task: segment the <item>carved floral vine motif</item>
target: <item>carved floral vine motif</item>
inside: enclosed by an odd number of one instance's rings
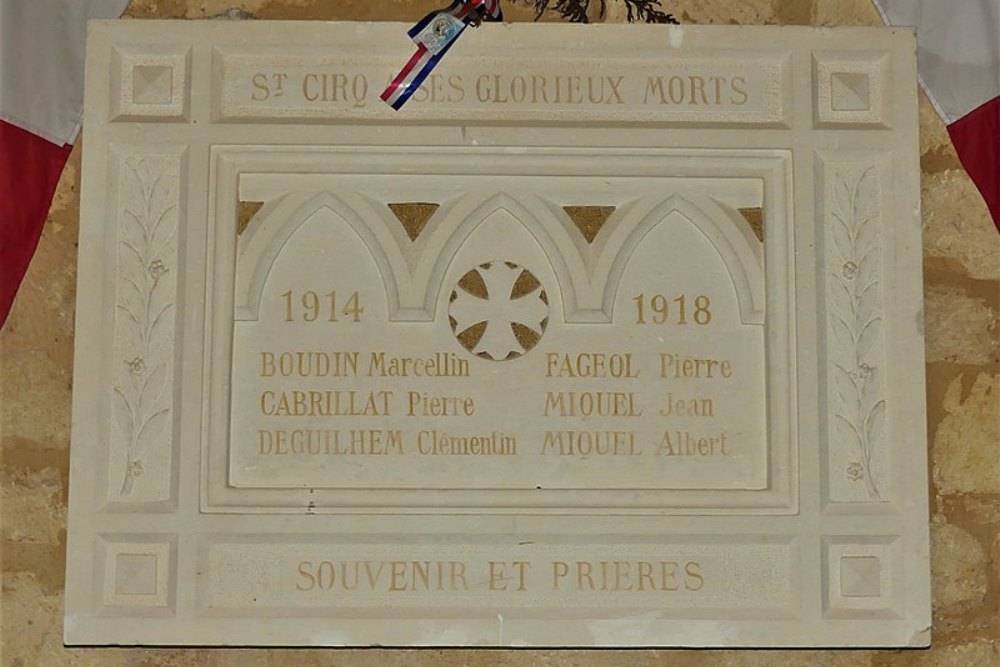
[[[886,401],[883,394],[881,375],[884,356],[878,190],[876,169],[870,166],[855,177],[856,171],[843,170],[833,184],[830,232],[832,240],[828,261],[830,272],[830,325],[834,340],[830,352],[834,369],[834,391],[836,395],[836,423],[847,432],[847,441],[855,443],[857,459],[850,462],[845,471],[848,480],[864,483],[869,499],[881,499],[881,494],[872,470],[873,456],[882,439],[886,413]]]
[[[114,416],[124,441],[125,459],[121,495],[131,495],[136,479],[143,474],[141,455],[154,443],[167,436],[172,402],[170,393],[174,298],[174,281],[169,280],[177,221],[175,175],[164,170],[162,165],[143,158],[136,161],[125,160],[123,169],[118,276],[119,288],[116,306],[116,352],[119,368],[116,372]]]

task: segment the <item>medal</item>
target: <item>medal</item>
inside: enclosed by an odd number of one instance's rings
[[[451,44],[465,28],[465,23],[451,14],[443,13],[438,15],[412,39],[419,46],[423,46],[433,55],[437,55]]]
[[[379,97],[395,110],[399,110],[418,88],[469,24],[480,19],[503,21],[499,0],[456,0],[445,9],[428,14],[408,31],[408,35],[417,45],[416,52]]]

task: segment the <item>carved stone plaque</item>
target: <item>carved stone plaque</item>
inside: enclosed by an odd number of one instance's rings
[[[930,626],[916,93],[913,34],[899,30],[713,27],[497,25],[469,31],[399,113],[377,98],[411,50],[402,24],[127,22],[93,24],[88,54],[65,640],[70,644],[636,646],[924,646]]]

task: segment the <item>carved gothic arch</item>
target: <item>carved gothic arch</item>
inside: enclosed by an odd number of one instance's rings
[[[619,283],[630,258],[644,236],[674,212],[681,214],[708,239],[719,254],[729,273],[737,298],[743,324],[764,324],[765,281],[762,250],[739,213],[708,197],[700,197],[694,200],[677,195],[671,195],[648,211],[643,217],[622,224],[604,239],[594,268],[592,281],[595,286],[603,286],[600,311],[610,322]]]
[[[324,209],[331,211],[349,226],[369,249],[383,280],[389,312],[393,313],[399,309],[399,293],[397,276],[406,273],[406,264],[389,230],[383,225],[370,225],[344,199],[328,191],[317,193],[297,193],[285,196],[268,210],[262,210],[257,219],[237,241],[234,311],[236,319],[257,319],[264,285],[284,244],[305,222]]]
[[[414,277],[425,287],[423,305],[426,312],[433,313],[450,262],[463,243],[488,219],[498,211],[505,211],[518,221],[542,248],[556,277],[567,319],[574,310],[578,285],[586,279],[586,269],[582,258],[578,255],[568,257],[559,250],[560,244],[570,248],[575,247],[572,240],[561,227],[550,225],[548,230],[541,219],[553,216],[541,200],[533,196],[527,196],[520,200],[505,192],[497,192],[485,196],[468,195],[438,221],[433,230],[428,230],[444,240],[436,246],[425,246]]]
[[[592,256],[584,256],[563,224],[543,225],[542,217],[553,218],[553,213],[541,198],[529,195],[520,200],[505,192],[464,196],[423,230],[428,240],[420,244],[417,258],[408,257],[383,216],[363,216],[345,198],[328,191],[289,195],[266,209],[238,242],[235,309],[237,319],[256,319],[264,284],[283,245],[304,222],[325,207],[349,225],[370,251],[383,280],[391,321],[428,321],[432,318],[448,267],[458,249],[485,220],[498,211],[507,211],[538,243],[549,260],[558,283],[566,322],[610,322],[619,282],[631,256],[642,237],[676,211],[690,221],[714,245],[729,272],[738,301],[742,321],[747,324],[764,323],[764,277],[762,252],[738,213],[706,196],[695,201],[674,194],[651,208],[644,216],[622,218],[610,233],[603,235]]]

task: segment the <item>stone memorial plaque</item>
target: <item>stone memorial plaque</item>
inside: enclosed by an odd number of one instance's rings
[[[65,635],[69,644],[636,646],[925,646],[930,622],[916,87],[913,35],[903,30],[648,26],[488,25],[469,31],[399,113],[377,96],[413,50],[402,24],[129,21],[92,24],[88,52]]]

